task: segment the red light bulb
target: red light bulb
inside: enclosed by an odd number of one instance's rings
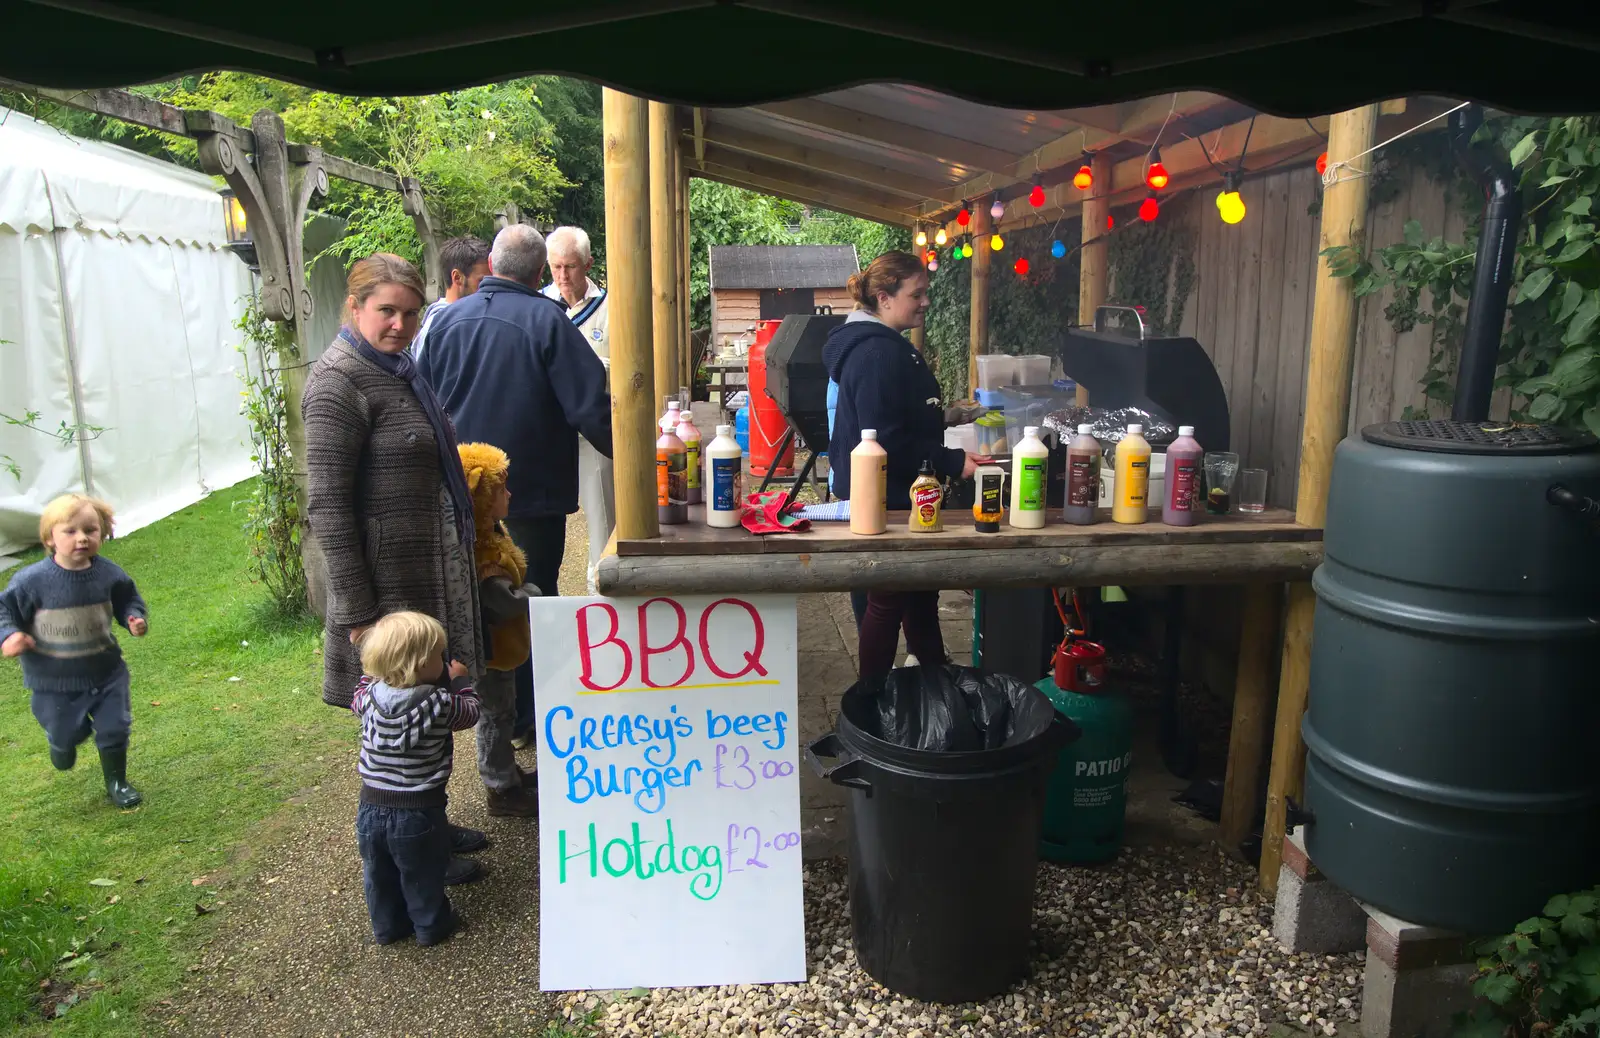
[[[969,225],[971,220],[971,214],[969,209],[964,205],[956,217],[956,221],[959,226],[965,227]]]
[[[1108,231],[1114,228],[1114,217],[1108,213],[1106,220],[1106,227]]]
[[[1032,187],[1028,197],[1030,204],[1036,208],[1041,207],[1045,204],[1046,198],[1045,192],[1041,184],[1035,183]]]
[[[1328,153],[1325,151],[1320,153],[1316,160],[1315,167],[1319,175],[1325,174],[1328,166]]]
[[[1170,183],[1170,176],[1162,163],[1158,160],[1150,165],[1146,175],[1147,185],[1154,190],[1164,189]]]
[[[1013,266],[1016,273],[1023,276],[1027,274],[1030,268],[1030,264],[1027,258],[1023,257],[1017,259]]]
[[[1139,207],[1138,214],[1141,220],[1145,222],[1153,222],[1159,216],[1159,205],[1157,199],[1152,195],[1144,200]]]
[[[1087,190],[1093,186],[1093,176],[1091,168],[1088,164],[1083,164],[1074,176],[1072,180],[1074,187],[1080,190]]]

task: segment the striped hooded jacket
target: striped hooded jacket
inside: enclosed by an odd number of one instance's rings
[[[399,808],[421,808],[443,806],[446,802],[446,787],[453,769],[453,732],[474,726],[479,716],[479,701],[465,678],[454,680],[448,688],[430,684],[398,689],[374,678],[362,677],[350,707],[361,720],[361,745],[358,768],[362,779],[361,802]]]

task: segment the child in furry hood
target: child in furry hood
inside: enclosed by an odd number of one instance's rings
[[[525,584],[527,559],[510,537],[502,521],[509,510],[509,459],[501,449],[485,443],[460,444],[459,452],[473,502],[476,530],[475,558],[485,630],[487,665],[478,687],[482,707],[477,729],[479,773],[486,787],[489,815],[535,817],[538,807],[530,773],[524,773],[517,764],[512,741],[515,718],[515,670],[530,658],[531,640],[527,599],[542,594],[536,586]]]

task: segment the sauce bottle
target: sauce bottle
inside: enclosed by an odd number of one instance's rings
[[[887,453],[877,441],[876,429],[862,429],[860,443],[851,451],[850,529],[853,534],[873,535],[886,533]]]
[[[684,445],[672,429],[665,429],[656,444],[658,522],[662,524],[681,524],[687,521],[686,476],[686,453]]]
[[[680,414],[680,404],[676,399],[667,398],[663,415],[658,422],[659,429],[663,432],[675,431],[681,419]]]
[[[986,464],[978,467],[975,472],[975,495],[973,509],[975,529],[980,532],[999,533],[1003,510],[1004,472],[998,465]]]
[[[1065,522],[1076,525],[1090,525],[1096,521],[1099,496],[1100,472],[1103,460],[1103,449],[1092,433],[1092,424],[1079,424],[1077,434],[1069,443],[1067,460],[1068,480],[1063,512]]]
[[[934,473],[931,461],[925,460],[919,470],[919,475],[910,487],[911,510],[908,522],[908,530],[912,533],[943,532],[941,508],[943,496],[942,485]]]
[[[1147,521],[1149,476],[1151,448],[1143,436],[1143,425],[1135,423],[1128,426],[1126,435],[1118,444],[1115,452],[1113,518],[1116,523],[1139,524]]]
[[[1010,526],[1020,529],[1040,529],[1046,525],[1046,476],[1049,451],[1038,437],[1038,426],[1025,426],[1022,438],[1012,449],[1012,490],[1010,508]]]
[[[1189,526],[1195,524],[1201,503],[1199,496],[1202,480],[1203,447],[1194,439],[1194,426],[1179,426],[1177,439],[1167,448],[1162,523],[1175,526]]]
[[[687,410],[679,409],[679,420],[675,429],[675,435],[684,443],[686,455],[686,500],[688,504],[700,504],[703,498],[701,461],[702,439],[701,433],[693,423],[691,414]]]
[[[732,528],[740,526],[742,509],[741,485],[743,453],[729,425],[717,425],[715,437],[705,449],[707,484],[705,519],[708,526],[722,528]]]

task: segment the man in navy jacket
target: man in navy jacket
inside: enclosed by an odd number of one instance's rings
[[[490,276],[481,280],[478,291],[443,309],[434,320],[418,371],[430,382],[455,425],[460,442],[490,442],[510,457],[508,531],[528,557],[528,579],[549,595],[555,594],[565,545],[566,517],[578,508],[578,435],[608,457],[612,451],[610,405],[605,368],[559,303],[537,292],[547,257],[543,237],[535,228],[515,223],[498,232],[490,254]]]

